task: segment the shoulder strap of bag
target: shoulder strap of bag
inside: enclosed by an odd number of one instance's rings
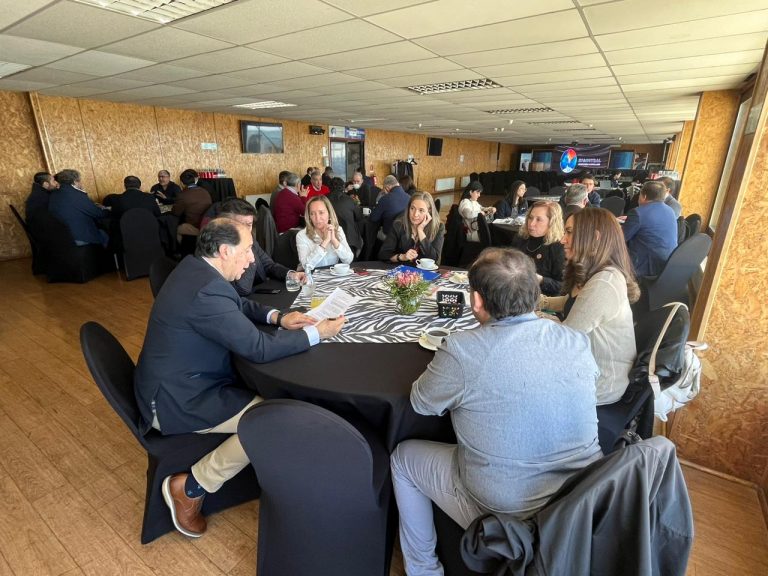
[[[688,308],[685,304],[678,302],[675,302],[664,305],[665,308],[670,308],[670,311],[655,343],[649,360],[648,373],[648,378],[654,394],[654,398],[658,398],[661,393],[659,379],[655,372],[656,364],[656,358],[657,352],[675,315],[680,307]]]

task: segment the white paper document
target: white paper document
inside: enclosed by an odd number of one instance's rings
[[[307,316],[314,318],[319,321],[329,318],[337,318],[346,313],[347,309],[358,301],[358,298],[346,292],[340,288],[336,288],[319,306],[307,312]]]

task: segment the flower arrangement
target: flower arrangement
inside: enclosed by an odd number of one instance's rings
[[[421,298],[429,289],[430,285],[419,272],[404,271],[391,274],[385,279],[385,285],[388,287],[390,294],[395,301],[399,313],[406,315],[412,314],[419,309],[421,302]]]

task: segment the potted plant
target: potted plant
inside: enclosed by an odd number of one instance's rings
[[[419,272],[401,271],[390,275],[385,279],[385,283],[388,288],[390,293],[396,304],[397,309],[400,314],[407,315],[415,313],[420,307],[422,296],[429,291],[430,285]]]

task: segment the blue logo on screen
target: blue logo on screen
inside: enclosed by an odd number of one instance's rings
[[[568,148],[562,155],[560,161],[560,170],[565,173],[569,173],[573,171],[577,166],[578,160],[578,156],[576,152],[573,148]]]

